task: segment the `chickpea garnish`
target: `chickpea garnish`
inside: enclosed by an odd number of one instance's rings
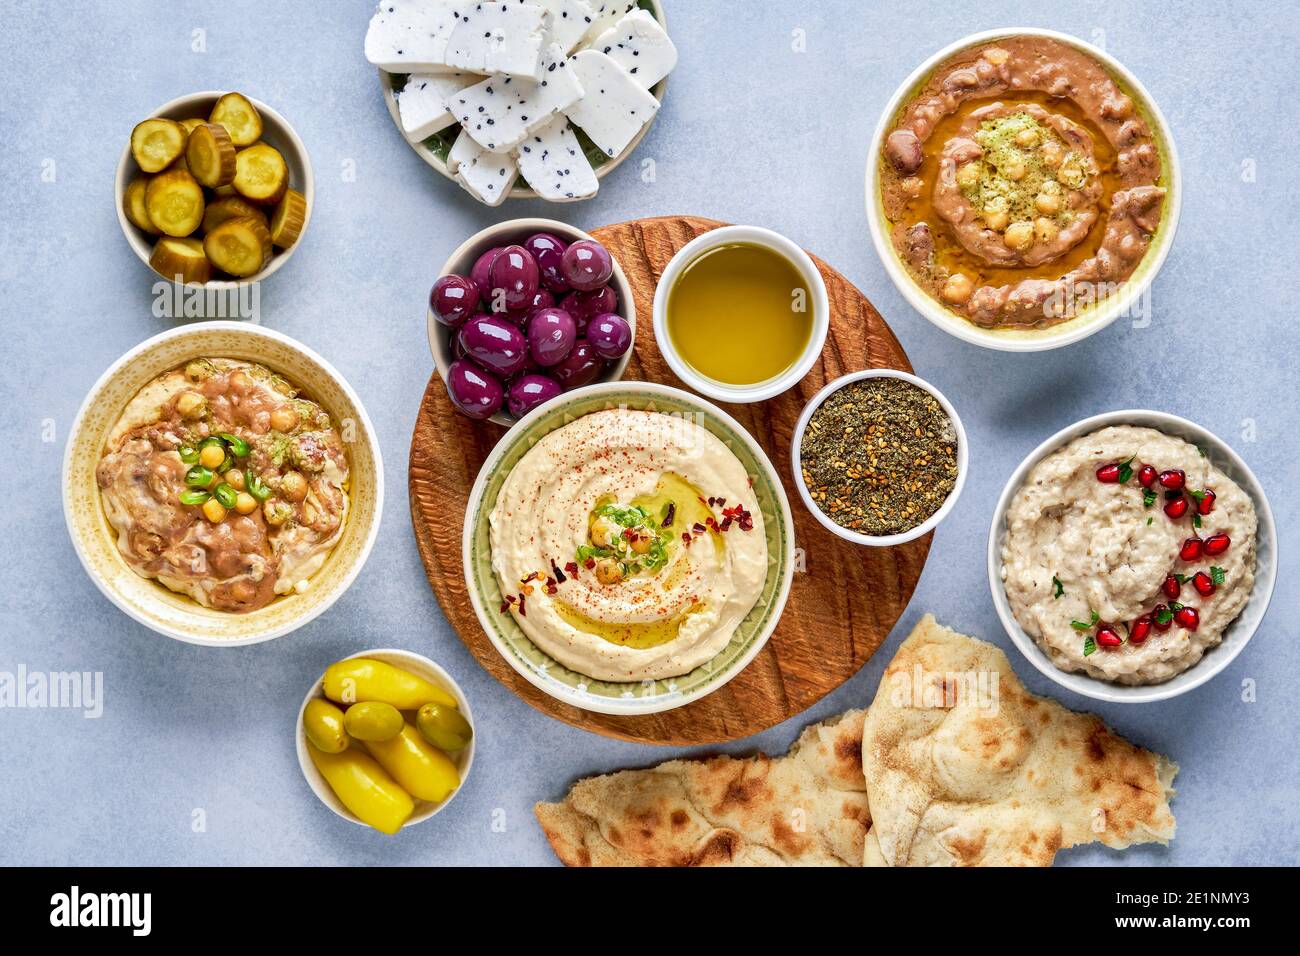
[[[292,509],[286,503],[273,500],[267,501],[263,507],[264,518],[270,526],[277,527],[284,524],[292,514]]]
[[[246,490],[246,483],[244,473],[239,469],[233,468],[224,473],[224,480],[229,484],[237,491],[242,491]]]
[[[256,499],[246,491],[239,491],[236,499],[235,510],[244,515],[252,514],[258,507],[258,503]]]
[[[623,578],[623,570],[619,563],[609,559],[604,559],[597,562],[595,573],[597,579],[601,584],[610,585],[619,583]]]
[[[634,553],[639,554],[645,554],[649,552],[651,545],[651,538],[647,535],[640,535],[631,541],[631,548]]]
[[[1001,172],[1008,180],[1019,182],[1027,173],[1027,168],[1023,162],[1013,159],[1004,163]]]
[[[242,370],[236,370],[229,375],[228,382],[228,389],[233,392],[240,393],[245,393],[252,389],[254,384],[252,379]]]
[[[1010,56],[1009,52],[1001,48],[994,47],[984,51],[983,55],[984,59],[996,66],[1000,66],[1007,62]]]
[[[606,548],[611,546],[621,533],[621,527],[609,518],[600,516],[593,521],[588,535],[595,546]]]
[[[294,471],[288,471],[281,479],[280,488],[281,494],[290,501],[299,502],[306,497],[308,490],[308,482],[300,472]]]
[[[1050,168],[1057,168],[1062,162],[1064,158],[1064,154],[1060,145],[1053,141],[1048,141],[1041,147],[1041,157],[1044,164]]]
[[[295,408],[289,405],[280,405],[271,411],[269,418],[271,429],[282,432],[290,432],[296,427],[299,421],[299,416]]]
[[[971,278],[961,273],[953,273],[946,281],[942,291],[943,298],[950,303],[957,304],[966,302],[974,291],[974,284]]]
[[[203,504],[202,511],[207,519],[214,524],[219,523],[224,520],[227,514],[227,509],[215,498],[211,498]]]
[[[200,452],[199,463],[205,467],[210,469],[214,469],[220,466],[225,460],[226,455],[224,449],[221,445],[214,442],[201,448]]]
[[[985,222],[988,227],[996,231],[1001,231],[1006,228],[1009,222],[1009,216],[1004,209],[994,207],[986,207],[983,216]]]
[[[979,170],[975,162],[968,162],[958,167],[956,174],[956,180],[959,187],[964,190],[973,188],[977,185],[979,176]]]
[[[1031,128],[1025,128],[1016,133],[1015,138],[1015,142],[1019,145],[1026,148],[1032,148],[1038,144],[1039,138],[1037,131]]]
[[[201,417],[206,410],[207,400],[202,394],[191,391],[185,391],[178,397],[176,407],[177,411],[183,418],[191,420]]]
[[[1030,222],[1018,221],[1008,226],[1004,235],[1004,240],[1009,247],[1018,251],[1022,251],[1030,247],[1034,240],[1034,227]]]
[[[1046,215],[1054,215],[1060,211],[1062,203],[1060,195],[1057,192],[1044,191],[1039,193],[1035,200],[1036,209],[1040,212]]]
[[[1040,241],[1049,242],[1057,238],[1059,232],[1059,228],[1053,220],[1045,217],[1038,217],[1034,223],[1034,230],[1036,238]]]

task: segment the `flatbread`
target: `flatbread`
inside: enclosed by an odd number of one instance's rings
[[[741,758],[718,756],[701,760],[673,760],[650,769],[625,771],[578,781],[561,803],[538,803],[534,810],[556,854],[568,866],[703,866],[860,865],[870,822],[861,763],[863,710],[853,710],[806,729],[785,757],[772,758],[762,754]]]
[[[864,725],[863,760],[873,825],[865,846],[865,865],[1050,865],[1059,849],[1097,841],[1117,849],[1144,842],[1167,843],[1174,835],[1175,821],[1169,806],[1176,763],[1121,739],[1094,715],[1072,712],[1057,702],[1027,693],[999,648],[941,627],[927,614],[901,646],[886,670]]]

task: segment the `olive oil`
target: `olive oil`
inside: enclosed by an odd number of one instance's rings
[[[805,280],[792,262],[774,250],[750,243],[725,244],[707,251],[688,264],[670,290],[665,322],[671,343],[683,360],[701,375],[723,384],[749,386],[776,378],[796,363],[810,341],[814,319],[812,297]]]
[[[578,631],[595,636],[614,644],[640,649],[646,649],[670,642],[677,637],[681,627],[688,617],[704,608],[704,604],[695,604],[679,615],[670,619],[641,623],[617,623],[596,620],[561,602],[556,602],[554,608],[559,617]]]

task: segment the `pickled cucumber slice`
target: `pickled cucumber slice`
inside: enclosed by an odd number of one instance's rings
[[[222,223],[230,219],[248,216],[258,218],[267,226],[266,215],[261,208],[238,196],[233,196],[215,199],[207,205],[202,222],[202,229],[205,234],[210,232]]]
[[[150,259],[150,265],[165,278],[176,282],[178,276],[182,284],[205,283],[211,278],[211,265],[205,254],[203,245],[198,239],[163,237],[156,244]]]
[[[150,219],[161,232],[173,237],[183,237],[192,234],[199,226],[203,217],[205,206],[203,189],[189,172],[181,170],[168,170],[151,179],[145,193],[145,205]]]
[[[222,125],[209,123],[198,126],[190,133],[185,152],[185,158],[191,173],[201,185],[214,188],[230,183],[234,179],[236,167],[236,150],[226,129]]]
[[[209,117],[209,122],[222,125],[227,131],[234,145],[238,147],[248,146],[256,142],[261,137],[263,129],[261,117],[250,101],[240,93],[232,92],[224,95],[217,100]]]
[[[236,156],[236,171],[233,183],[236,191],[242,196],[255,202],[268,205],[278,202],[287,188],[288,178],[288,168],[281,154],[275,148],[260,142],[239,151]]]
[[[125,191],[123,201],[124,212],[130,222],[138,228],[150,235],[159,235],[159,230],[149,217],[145,204],[145,194],[150,177],[141,176],[132,181]]]
[[[216,226],[204,239],[203,247],[208,259],[218,268],[236,277],[246,277],[259,272],[272,253],[272,241],[264,220],[250,216],[230,219]]]
[[[270,225],[270,232],[273,244],[285,250],[295,243],[303,230],[306,221],[307,207],[306,199],[302,193],[293,189],[288,189],[271,216]]]
[[[158,173],[168,166],[184,151],[187,134],[185,128],[173,119],[151,118],[136,125],[131,134],[131,152],[140,169],[147,173]]]

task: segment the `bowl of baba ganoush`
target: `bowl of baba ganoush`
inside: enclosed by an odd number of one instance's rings
[[[1158,107],[1134,75],[1107,53],[1067,34],[1036,29],[1002,29],[967,36],[930,57],[898,89],[880,119],[868,157],[866,206],[873,242],[891,280],[912,306],[945,331],[981,346],[1010,351],[1035,351],[1063,346],[1095,333],[1123,315],[1142,316],[1149,307],[1145,294],[1172,245],[1181,205],[1181,177],[1174,141]]]
[[[1041,672],[1070,690],[1105,701],[1132,702],[1167,699],[1200,685],[1224,669],[1243,649],[1264,617],[1275,583],[1277,532],[1264,491],[1245,462],[1223,441],[1203,427],[1165,412],[1127,410],[1093,416],[1057,433],[1036,448],[1010,478],[994,512],[988,548],[989,578],[996,610],[1013,642]]]
[[[346,590],[366,560],[378,529],[383,493],[382,461],[371,424],[356,393],[321,356],[285,335],[244,323],[214,322],[167,331],[132,349],[103,374],[90,391],[72,427],[64,461],[64,513],[79,559],[99,589],[128,615],[159,632],[190,643],[225,646],[256,643],[286,634],[322,613]]]
[[[493,449],[472,488],[462,544],[467,589],[480,622],[497,651],[525,679],[552,697],[588,711],[627,715],[654,713],[685,705],[721,687],[750,663],[774,630],[790,590],[794,563],[792,514],[780,480],[762,449],[740,424],[709,402],[677,389],[650,383],[616,382],[580,388],[525,415]]]

